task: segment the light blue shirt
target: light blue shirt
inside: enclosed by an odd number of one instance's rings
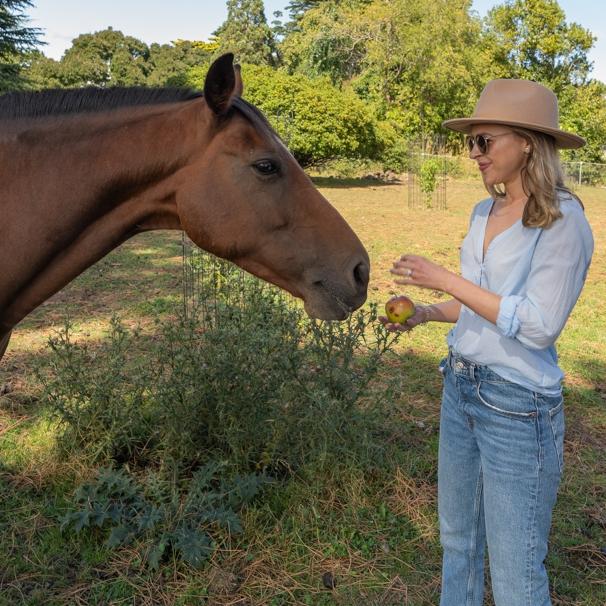
[[[462,356],[482,365],[486,365],[502,377],[534,391],[550,395],[557,395],[561,392],[562,372],[559,367],[555,344],[581,292],[591,260],[594,244],[591,230],[583,210],[578,201],[565,191],[558,191],[562,216],[547,229],[524,227],[521,219],[492,239],[484,258],[483,247],[486,224],[493,205],[491,198],[482,201],[475,206],[471,217],[470,226],[461,248],[461,272],[464,278],[502,297],[496,325],[483,318],[463,305],[457,322],[448,335],[448,345]]]

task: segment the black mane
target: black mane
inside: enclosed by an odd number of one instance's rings
[[[108,88],[87,87],[80,89],[51,89],[34,92],[11,92],[0,96],[0,120],[13,120],[51,116],[98,112],[131,106],[141,106],[182,102],[203,97],[202,92],[187,88],[112,87]],[[263,113],[257,107],[237,96],[233,101],[232,109],[240,113],[255,126],[268,130],[277,137],[279,137]],[[223,117],[228,118],[232,112]]]
[[[156,88],[134,87],[119,87],[105,88],[88,87],[80,89],[54,89],[35,92],[11,92],[0,96],[0,119],[16,119],[31,118],[58,115],[106,111],[123,107],[182,102],[204,96],[201,92],[186,88]]]

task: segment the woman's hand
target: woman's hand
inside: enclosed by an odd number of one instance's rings
[[[386,316],[381,316],[377,319],[391,332],[407,332],[419,325],[425,323],[429,320],[429,306],[416,305],[414,315],[407,319],[405,323],[391,323]]]
[[[444,292],[449,292],[449,286],[451,278],[456,275],[441,266],[436,264],[421,256],[413,255],[404,255],[394,263],[390,273],[403,277],[395,280],[396,284],[415,286],[436,290]]]

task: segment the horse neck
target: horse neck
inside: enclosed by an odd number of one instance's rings
[[[203,144],[207,135],[200,101],[191,101],[170,105],[116,110],[110,113],[51,119],[23,131],[0,145],[0,201],[7,222],[0,230],[0,335],[6,332],[32,310],[82,272],[134,234],[149,229],[180,229],[175,202],[175,174]]]

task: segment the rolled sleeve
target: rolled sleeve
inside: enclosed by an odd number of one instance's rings
[[[569,211],[549,228],[543,231],[532,260],[530,273],[525,286],[527,291],[522,296],[516,295],[504,296],[501,301],[497,322],[497,327],[504,336],[516,339],[529,349],[544,349],[552,346],[561,332],[582,290],[593,252],[593,240],[589,226],[580,208]]]
[[[500,304],[499,311],[496,324],[501,333],[506,337],[510,338],[514,338],[520,329],[520,321],[517,316],[516,311],[523,298],[522,296],[514,295],[502,297]]]

